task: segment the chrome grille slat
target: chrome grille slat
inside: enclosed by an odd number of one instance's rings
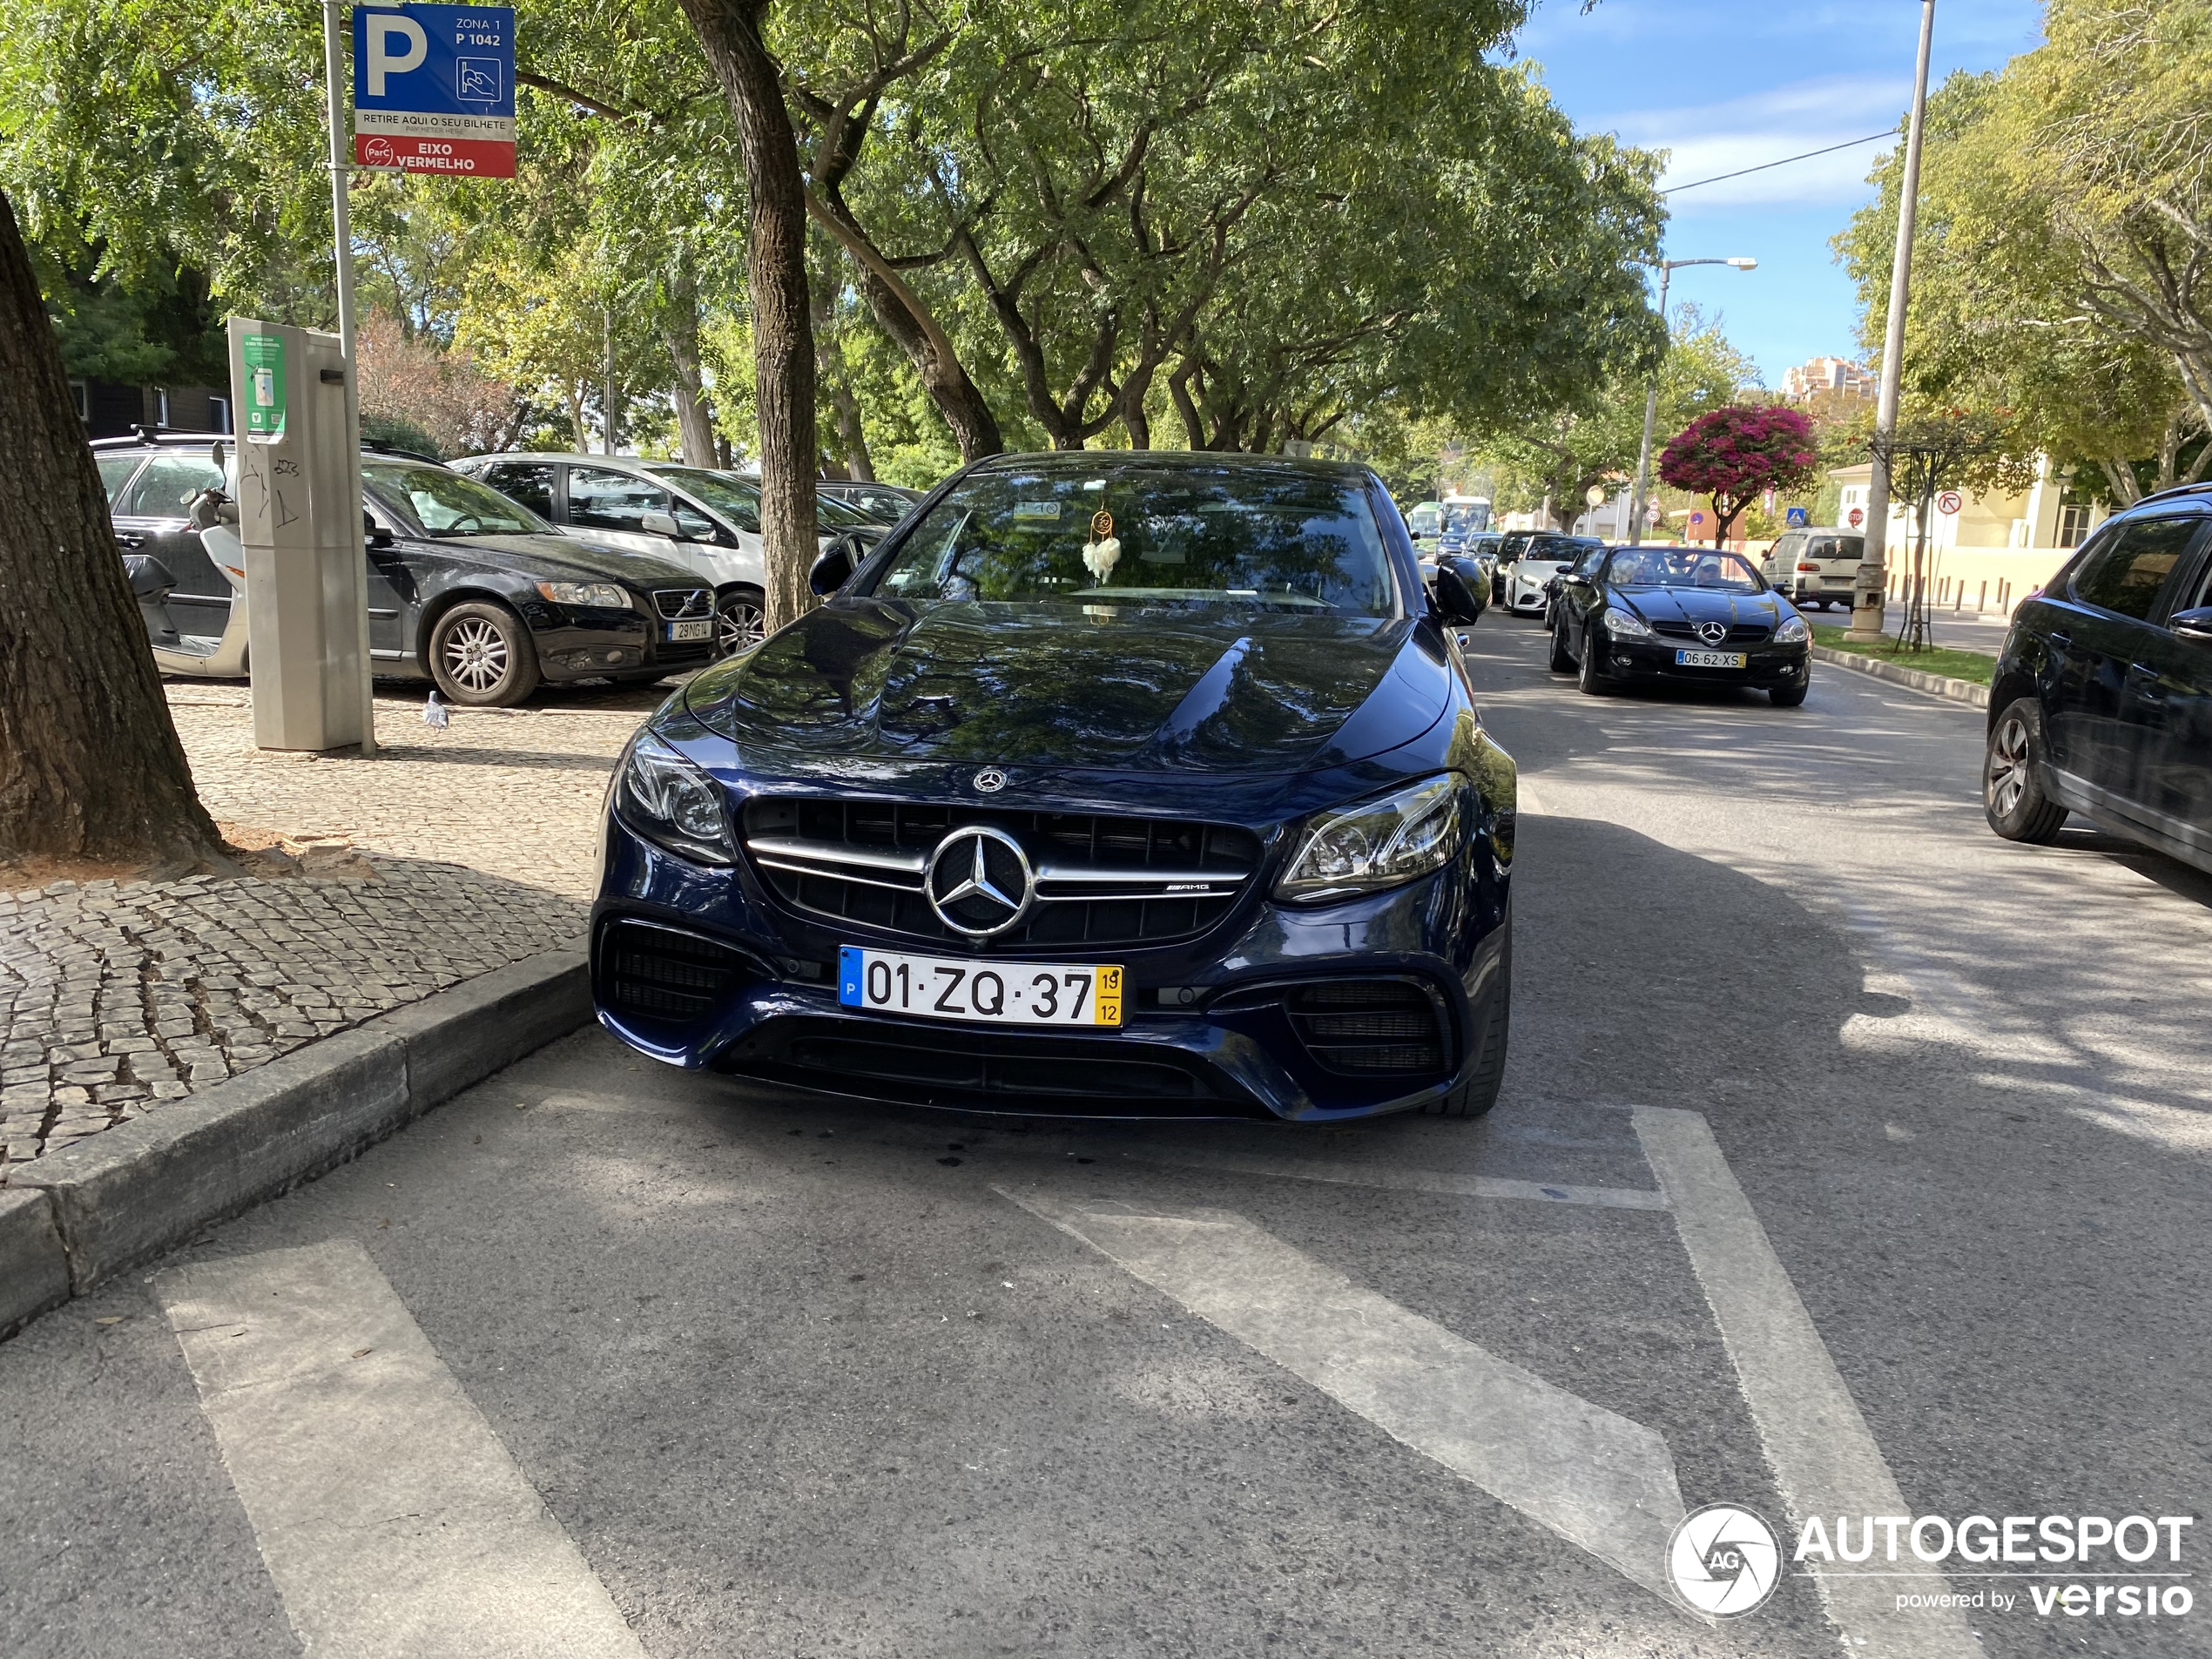
[[[1037,884],[1029,915],[989,946],[1049,948],[1145,943],[1192,936],[1222,920],[1244,890],[1260,862],[1259,838],[1239,827],[1178,820],[954,806],[773,797],[757,799],[746,807],[746,851],[777,898],[795,911],[935,943],[974,948],[973,941],[944,927],[928,903],[922,884],[931,854],[945,836],[963,825],[991,825],[1015,837],[1030,858]]]
[[[656,590],[652,596],[656,610],[662,619],[670,621],[705,619],[714,614],[713,597],[711,589]]]

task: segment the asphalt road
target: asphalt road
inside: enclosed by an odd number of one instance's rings
[[[643,1654],[674,1656],[1811,1656],[1880,1655],[2204,1654],[2212,1608],[2151,1618],[2034,1610],[2037,1587],[2183,1590],[2208,1558],[2202,1521],[2132,1566],[2106,1548],[2085,1568],[1945,1563],[1946,1579],[1812,1577],[1784,1559],[1774,1599],[1737,1621],[1700,1622],[1665,1596],[1664,1538],[1681,1512],[1722,1501],[1784,1517],[1936,1516],[2197,1516],[2209,1493],[2212,882],[2085,831],[2044,850],[1998,842],[1977,811],[1979,715],[1830,669],[1796,711],[1750,697],[1586,697],[1541,670],[1540,630],[1494,617],[1468,637],[1486,718],[1522,765],[1514,1042],[1501,1105],[1474,1125],[1414,1118],[1318,1132],[1239,1126],[1022,1127],[760,1092],[657,1069],[592,1033],[555,1045],[348,1165],[0,1345],[0,1626],[12,1656]],[[1981,1595],[1983,1606],[1894,1612],[1896,1595]]]

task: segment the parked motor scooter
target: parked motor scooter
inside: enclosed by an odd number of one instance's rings
[[[210,489],[193,499],[188,517],[209,557],[231,586],[232,602],[226,624],[219,637],[179,632],[166,604],[178,579],[158,556],[128,552],[123,556],[126,574],[145,624],[157,666],[164,672],[201,678],[247,678],[248,617],[242,543],[237,531],[238,510],[235,501],[219,489]],[[226,447],[219,441],[212,448],[217,467],[224,466]]]

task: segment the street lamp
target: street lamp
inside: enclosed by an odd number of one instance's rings
[[[1649,388],[1631,512],[1634,540],[1640,544],[1643,536],[1650,484],[1650,462],[1656,418],[1659,374],[1663,366],[1663,349],[1662,364],[1655,368]],[[1757,268],[1757,260],[1745,257],[1722,259],[1698,259],[1655,261],[1662,274],[1658,308],[1664,331],[1667,325],[1667,299],[1672,270],[1692,266],[1724,265],[1747,273]]]

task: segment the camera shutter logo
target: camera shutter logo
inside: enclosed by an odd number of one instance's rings
[[[1718,1618],[1737,1617],[1756,1610],[1771,1596],[1779,1581],[1782,1550],[1775,1534],[1763,1518],[1749,1509],[1729,1504],[1712,1504],[1691,1512],[1676,1527],[1669,1542],[1667,1564],[1669,1579],[1685,1604],[1698,1613]]]

